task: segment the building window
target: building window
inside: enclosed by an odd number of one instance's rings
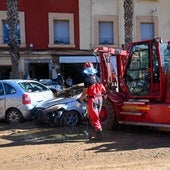
[[[156,16],[137,16],[136,23],[136,38],[138,41],[143,40],[150,39],[156,37],[158,37],[158,17]]]
[[[74,38],[74,25],[73,14],[61,13],[49,13],[49,42],[48,47],[75,47]]]
[[[111,15],[107,15],[105,16],[95,16],[94,19],[94,47],[103,46],[103,45],[110,46],[110,45],[114,46],[118,46],[118,17],[116,16]]]
[[[141,33],[141,40],[151,39],[154,38],[154,24],[152,23],[141,23],[141,29],[140,27]]]
[[[3,38],[3,42],[4,44],[8,44],[9,42],[9,27],[6,21],[3,21],[3,36],[4,34]],[[21,38],[20,33],[20,24],[18,24],[17,27],[17,36],[18,44],[22,43],[21,42],[20,36]]]
[[[55,20],[54,23],[54,44],[70,44],[69,28],[69,21],[67,20]]]
[[[1,15],[0,20],[0,47],[6,47],[8,46],[9,38],[9,29],[8,25],[6,21],[7,21],[7,12],[5,11],[0,11],[0,17]],[[26,47],[25,38],[25,19],[24,12],[19,12],[19,23],[17,28],[18,32],[17,33],[19,46],[22,47]]]
[[[99,44],[102,45],[104,44],[107,45],[113,44],[112,45],[114,44],[113,38],[114,40],[113,31],[114,33],[113,28],[113,22],[99,22]]]

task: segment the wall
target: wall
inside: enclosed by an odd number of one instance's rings
[[[95,32],[94,27],[94,21],[93,19],[95,15],[117,15],[119,20],[118,23],[119,30],[118,33],[119,38],[118,43],[120,47],[124,42],[124,13],[123,4],[124,0],[108,0],[103,2],[103,0],[79,0],[80,30],[80,49],[88,49],[93,48]],[[158,36],[164,38],[168,39],[170,40],[170,6],[169,0],[134,0],[134,20],[133,37],[134,41],[138,40],[139,29],[138,31],[136,28],[136,16],[147,16],[148,18],[154,16],[158,18],[158,20],[156,30],[158,32]]]
[[[73,13],[74,17],[75,39],[76,48],[79,48],[79,23],[78,4],[78,0],[64,0],[60,1],[52,0],[19,0],[18,3],[18,10],[20,11],[24,11],[25,15],[25,27],[26,33],[25,38],[26,36],[26,41],[27,47],[30,43],[34,45],[34,49],[39,50],[49,49],[48,48],[49,39],[48,20],[48,13],[50,12],[63,13]],[[6,10],[6,2],[5,0],[1,0],[0,3],[0,10]]]

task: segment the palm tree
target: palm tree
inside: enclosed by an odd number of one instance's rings
[[[125,47],[126,49],[128,45],[132,40],[133,42],[133,22],[134,8],[134,4],[133,0],[124,0],[124,19],[125,23],[124,27],[125,31]]]
[[[17,9],[18,4],[18,0],[6,0],[7,10],[7,23],[9,27],[9,41],[10,51],[12,67],[11,76],[12,79],[19,78],[19,65],[20,61],[19,44],[17,34],[17,27],[19,22],[18,11],[18,7]]]

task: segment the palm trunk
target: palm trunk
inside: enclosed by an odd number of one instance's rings
[[[18,0],[6,0],[7,8],[7,21],[9,28],[9,41],[10,51],[12,67],[11,76],[12,79],[19,78],[19,66],[20,60],[19,47],[19,43],[17,37],[17,26],[19,22],[18,19],[18,10],[17,6],[18,4]]]
[[[133,0],[124,0],[124,13],[125,29],[125,48],[127,48],[130,42],[133,41],[133,19],[134,15],[133,17],[134,13],[134,4]]]

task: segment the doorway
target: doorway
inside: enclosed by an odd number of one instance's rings
[[[48,79],[49,77],[49,67],[48,63],[29,63],[28,69],[29,71],[29,75],[31,79],[39,80],[42,79]]]

